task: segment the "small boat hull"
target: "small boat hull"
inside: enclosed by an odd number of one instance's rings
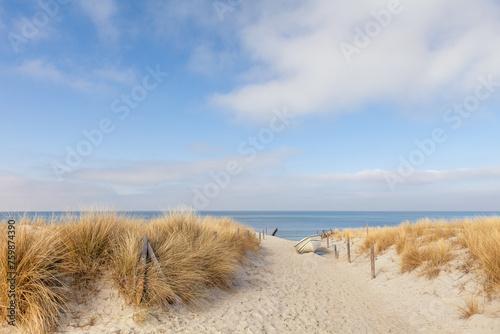
[[[301,240],[294,246],[298,253],[304,253],[315,252],[320,246],[321,248],[321,236],[319,235],[311,235]]]

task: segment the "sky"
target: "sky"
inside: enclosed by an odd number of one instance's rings
[[[0,1],[0,155],[0,211],[46,211],[97,208],[123,210],[161,210],[184,207],[200,210],[437,210],[500,211],[500,113],[500,2],[492,0],[390,1],[281,0],[159,1],[76,0]]]

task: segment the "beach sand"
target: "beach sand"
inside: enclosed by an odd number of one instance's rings
[[[150,311],[147,315],[125,304],[110,282],[100,281],[100,291],[85,303],[78,306],[72,317],[63,319],[58,333],[299,333],[303,332],[312,333],[500,333],[500,318],[476,315],[467,320],[461,320],[457,306],[462,298],[443,279],[429,280],[414,273],[400,275],[390,252],[377,258],[377,277],[371,280],[369,259],[362,255],[354,254],[352,264],[346,261],[344,244],[338,243],[341,259],[335,260],[332,249],[323,248],[324,255],[311,254],[298,254],[293,247],[294,242],[267,235],[258,254],[250,254],[238,272],[233,291],[209,290],[204,308],[195,308],[176,303],[168,313]]]

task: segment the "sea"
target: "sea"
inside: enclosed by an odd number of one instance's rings
[[[277,228],[276,236],[286,239],[296,241],[322,230],[353,228],[358,228],[367,226],[372,227],[395,226],[407,221],[413,222],[422,218],[443,219],[452,219],[468,217],[489,216],[500,216],[500,211],[199,211],[198,215],[205,216],[231,217],[236,221],[251,227],[256,231],[262,231],[267,228],[269,235]],[[24,215],[43,217],[50,219],[62,219],[68,212],[55,211],[53,212],[0,212],[0,220],[16,219]],[[123,214],[147,220],[161,216],[164,212],[158,211],[117,211]],[[78,216],[80,212],[70,212]]]

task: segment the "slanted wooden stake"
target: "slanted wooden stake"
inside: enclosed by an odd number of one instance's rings
[[[158,265],[159,263],[156,256],[150,243],[148,241],[147,246],[147,253],[154,265]]]
[[[142,300],[143,295],[144,293],[145,281],[146,267],[146,263],[148,248],[148,240],[147,236],[143,236],[142,240],[142,244],[140,258],[140,262],[139,275],[137,287],[138,287],[137,291],[138,291],[136,298],[136,303],[139,305]]]
[[[348,237],[347,242],[347,248],[348,262],[351,263],[350,248],[350,240]]]
[[[373,280],[375,277],[375,261],[374,250],[374,246],[371,246],[371,251],[370,249],[371,255],[371,276]]]
[[[148,255],[155,266],[157,266],[158,271],[163,278],[165,279],[165,277],[161,268],[159,264],[158,260],[150,243],[148,241]]]
[[[272,236],[276,236],[274,235],[276,234],[278,230],[277,226],[273,232],[272,231]]]

